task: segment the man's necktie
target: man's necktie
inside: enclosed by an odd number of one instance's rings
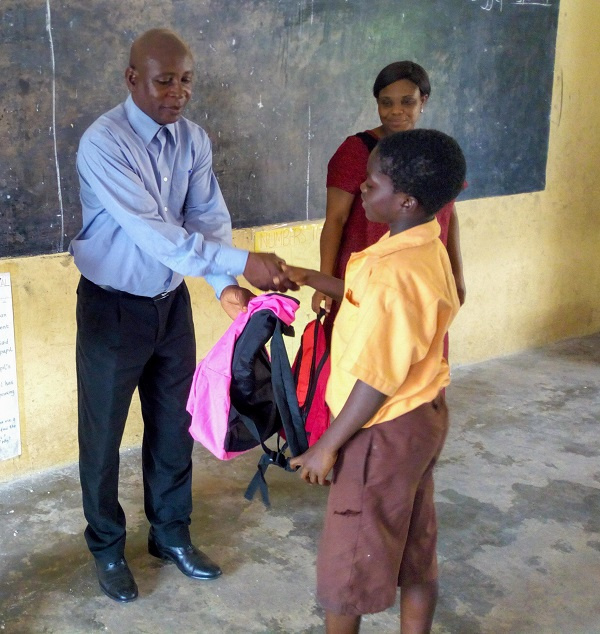
[[[172,149],[172,143],[170,138],[171,134],[166,127],[162,126],[159,130],[151,142],[149,148],[156,162],[157,171],[159,175],[159,187],[164,203],[167,200],[171,185],[171,167],[170,156]]]

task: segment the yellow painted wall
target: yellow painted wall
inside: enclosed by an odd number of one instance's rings
[[[458,204],[467,287],[467,302],[451,329],[451,358],[455,364],[472,363],[572,336],[600,331],[600,231],[598,227],[598,202],[600,198],[600,100],[596,94],[600,81],[600,3],[561,0],[555,71],[546,191],[531,194],[462,202]],[[76,384],[74,366],[76,269],[69,255],[0,260],[0,272],[9,272],[12,278],[23,455],[0,463],[0,481],[77,460],[76,415]],[[236,246],[267,251],[274,250],[293,264],[316,266],[321,223],[291,225],[237,231],[234,239]],[[204,354],[228,326],[228,320],[204,280],[188,280],[194,304],[199,354]],[[141,437],[140,414],[135,405],[128,424],[123,446],[138,445]],[[310,317],[310,290],[300,292],[302,304],[297,320],[298,333]]]

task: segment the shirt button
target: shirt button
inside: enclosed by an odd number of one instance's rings
[[[165,212],[168,211],[168,207],[165,206],[164,209]]]
[[[163,179],[165,182],[168,181],[168,177],[164,177]]]

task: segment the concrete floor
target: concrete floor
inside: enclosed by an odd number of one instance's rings
[[[436,476],[440,532],[441,594],[434,627],[435,633],[551,633],[584,634],[600,632],[600,334],[456,370],[448,394],[452,415],[452,429]],[[273,507],[267,512],[259,501],[247,503],[242,494],[255,469],[256,453],[222,464],[197,446],[195,453],[193,541],[221,563],[225,575],[213,582],[195,582],[147,554],[145,546],[148,526],[143,512],[138,450],[123,452],[122,499],[128,518],[127,558],[141,590],[138,601],[120,606],[101,594],[82,535],[83,526],[76,466],[0,486],[0,631],[14,633],[232,633],[307,633],[323,631],[323,614],[314,602],[314,557],[327,490],[306,486],[293,475],[274,468],[268,476]],[[398,631],[397,606],[386,613],[365,617],[362,632],[384,634]]]

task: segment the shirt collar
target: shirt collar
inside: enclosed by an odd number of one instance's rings
[[[163,126],[159,124],[141,110],[134,102],[130,94],[124,104],[127,118],[134,131],[142,140],[147,147],[159,130],[164,127],[171,133],[173,140],[176,140],[176,124],[174,123]]]
[[[436,218],[430,221],[401,232],[392,236],[387,233],[377,242],[366,249],[362,252],[365,256],[373,256],[381,257],[402,249],[416,247],[432,241],[440,236],[440,226]]]

